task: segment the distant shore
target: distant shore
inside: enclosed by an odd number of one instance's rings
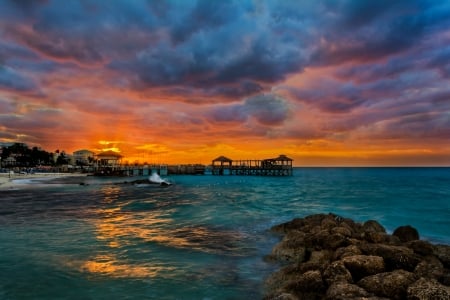
[[[0,190],[4,190],[11,189],[18,185],[14,182],[15,180],[26,179],[54,178],[69,177],[74,177],[87,176],[87,174],[75,173],[34,173],[30,174],[12,173],[11,174],[7,173],[0,173]]]

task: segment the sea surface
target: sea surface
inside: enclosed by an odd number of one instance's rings
[[[436,243],[450,244],[450,168],[296,168],[292,177],[223,176],[202,175],[198,176],[168,176],[171,186],[122,184],[135,178],[107,178],[91,177],[48,180],[19,180],[14,190],[0,191],[0,299],[262,299],[264,291],[264,281],[278,266],[263,259],[280,238],[269,232],[270,226],[312,214],[330,212],[359,221],[378,220],[390,233],[398,226],[409,224],[418,229],[421,238]]]

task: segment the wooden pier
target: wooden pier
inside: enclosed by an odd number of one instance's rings
[[[101,176],[149,176],[154,173],[164,176],[169,175],[198,175],[202,174],[223,175],[243,175],[266,176],[293,176],[293,160],[285,155],[279,155],[278,157],[259,160],[234,160],[221,156],[213,160],[211,165],[207,167],[200,164],[182,164],[178,165],[156,164],[121,164],[122,155],[109,151],[97,155],[97,162],[92,171],[94,175]]]
[[[266,176],[293,176],[293,168],[292,164],[293,160],[284,155],[280,155],[276,158],[257,160],[233,160],[223,156],[218,157],[212,161],[211,171],[213,175],[243,175]]]

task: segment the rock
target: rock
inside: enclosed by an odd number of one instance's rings
[[[345,224],[342,225],[337,227],[335,227],[331,229],[331,233],[335,234],[339,234],[345,237],[351,237],[353,233],[352,232],[351,228],[347,227],[349,226]]]
[[[419,234],[417,230],[413,227],[409,225],[405,225],[407,226],[401,226],[394,230],[393,235],[393,236],[397,236],[402,242],[407,242],[415,240],[419,240]]]
[[[403,270],[396,270],[392,272],[381,273],[366,277],[360,280],[357,284],[369,292],[376,294],[378,296],[387,297],[393,299],[406,299],[407,290],[408,286],[413,283],[417,279],[414,274]]]
[[[328,250],[322,250],[318,251],[315,251],[311,252],[308,262],[312,263],[316,263],[322,265],[330,263],[332,255],[333,255],[332,251]]]
[[[345,266],[350,272],[354,280],[357,281],[362,278],[371,275],[382,272],[385,270],[384,262],[383,258],[379,256],[363,255],[355,255],[353,256],[349,256],[342,259]]]
[[[281,242],[274,247],[272,251],[272,256],[281,261],[296,262],[302,262],[305,260],[306,252],[306,248],[303,246],[290,247],[285,241],[285,243]]]
[[[284,237],[282,241],[275,246],[272,250],[272,256],[279,260],[283,261],[300,262],[304,262],[306,254],[305,241],[305,234],[301,232],[297,232],[293,233],[291,232]]]
[[[433,253],[437,256],[442,263],[443,263],[444,267],[450,269],[450,245],[436,245],[435,244]]]
[[[368,220],[370,221],[366,221],[362,226],[362,230],[365,232],[377,232],[386,233],[386,231],[384,227],[376,221],[374,220]]]
[[[336,261],[332,263],[324,270],[323,275],[323,279],[327,285],[331,285],[335,282],[342,282],[353,283],[352,276],[350,272],[345,266],[343,262],[344,261]]]
[[[367,241],[371,243],[382,243],[388,240],[388,236],[386,233],[380,232],[364,232],[363,234],[363,238]]]
[[[444,272],[445,272],[443,265],[439,259],[437,257],[433,256],[428,256],[418,264],[414,270],[414,274],[419,278],[421,277],[439,280],[440,279],[444,276]]]
[[[448,269],[444,269],[443,275],[438,278],[438,281],[444,285],[449,286],[450,286],[450,270]]]
[[[411,249],[416,253],[420,255],[425,256],[432,255],[434,250],[433,245],[430,243],[426,241],[418,240],[414,240],[407,243],[406,246]]]
[[[319,270],[322,266],[317,264],[311,263],[307,263],[293,264],[283,267],[279,271],[274,273],[266,280],[266,284],[269,290],[276,291],[285,291],[286,286],[293,282],[298,282],[303,275],[303,274],[307,272],[314,271],[320,272]]]
[[[412,272],[416,266],[420,261],[420,257],[416,254],[415,254],[413,250],[403,246],[396,246],[381,244],[364,244],[360,246],[360,248],[364,254],[370,255],[374,255],[383,257],[387,271],[391,271],[397,269],[403,269]]]
[[[354,245],[350,245],[350,246],[338,248],[335,252],[334,255],[334,260],[338,260],[348,256],[359,255],[363,254],[362,253],[358,246]]]
[[[366,298],[371,296],[371,294],[362,288],[354,284],[343,282],[336,282],[329,287],[326,293],[325,299],[332,300],[345,300],[359,298]]]
[[[295,296],[289,293],[281,292],[283,293],[268,296],[264,297],[264,300],[298,300],[298,297]]]
[[[317,299],[321,297],[319,296],[325,292],[325,288],[320,271],[317,270],[313,271],[309,271],[304,273],[299,277],[297,281],[289,283],[286,287],[286,290],[296,295],[301,299]]]
[[[445,286],[441,284],[434,280],[429,280],[422,278],[417,281],[408,287],[407,292],[407,300],[446,300],[450,299],[450,287]]]
[[[303,227],[305,223],[303,218],[296,218],[291,221],[276,225],[271,228],[271,231],[279,233],[286,233],[293,230],[297,230],[302,227]]]
[[[324,229],[330,230],[338,226],[338,224],[334,218],[333,218],[328,217],[323,219],[320,226]]]
[[[318,231],[316,230],[312,230],[310,234],[305,237],[305,243],[307,247],[312,249],[313,250],[321,250],[325,248],[326,241],[329,237],[329,233],[328,230],[322,230]]]
[[[417,230],[410,226],[403,226],[396,229],[394,235],[388,234],[378,222],[371,220],[362,224],[333,214],[319,214],[296,219],[273,227],[273,231],[284,235],[283,239],[273,247],[270,258],[287,264],[269,277],[266,283],[267,295],[264,299],[296,300],[301,299],[344,299],[349,300],[414,299],[449,299],[450,271],[450,245],[433,245],[429,242],[420,240]]]

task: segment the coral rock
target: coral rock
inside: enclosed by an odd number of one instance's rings
[[[446,300],[450,299],[450,287],[445,286],[441,284],[434,280],[428,280],[424,278],[421,278],[413,284],[407,289],[407,300]]]
[[[413,283],[417,279],[414,274],[403,270],[396,270],[392,272],[381,273],[363,278],[357,284],[369,292],[371,292],[379,296],[388,297],[392,299],[405,299],[408,286]]]
[[[342,259],[345,266],[350,272],[354,280],[356,281],[366,276],[367,276],[382,272],[385,270],[384,262],[383,258],[379,256],[365,255],[355,255],[353,256],[349,256]]]
[[[408,225],[404,226],[401,226],[394,230],[393,235],[398,237],[402,242],[407,242],[415,240],[419,240],[419,234],[417,230],[413,227]]]

